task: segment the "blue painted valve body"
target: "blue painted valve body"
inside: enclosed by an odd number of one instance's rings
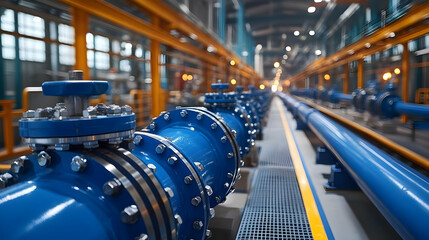
[[[1,216],[11,216],[11,220],[4,217],[0,219],[0,230],[4,239],[191,239],[203,239],[211,234],[207,228],[209,220],[214,214],[213,207],[222,202],[233,189],[235,181],[239,178],[240,148],[251,142],[251,129],[245,126],[246,120],[238,115],[220,111],[212,112],[204,108],[181,108],[163,113],[151,122],[147,129],[134,133],[135,122],[134,115],[128,107],[98,105],[94,107],[88,106],[88,96],[104,93],[108,87],[107,82],[74,82],[48,83],[43,86],[45,95],[53,95],[52,89],[65,88],[58,94],[65,98],[66,104],[57,104],[56,108],[26,112],[20,123],[20,131],[25,142],[33,148],[33,154],[15,160],[10,171],[0,177],[0,207]],[[76,84],[83,84],[83,87],[76,88]]]

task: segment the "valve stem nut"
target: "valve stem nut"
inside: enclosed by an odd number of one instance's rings
[[[72,171],[77,172],[83,172],[87,166],[87,159],[84,158],[80,156],[74,156],[72,159],[70,164]]]
[[[18,174],[25,172],[28,169],[30,162],[29,158],[26,156],[21,156],[21,157],[13,161],[13,162],[11,165],[11,169],[13,173]]]
[[[51,163],[51,157],[47,152],[43,151],[42,151],[40,152],[39,153],[37,158],[38,160],[38,164],[43,167],[48,167]]]
[[[203,222],[199,220],[195,221],[193,223],[193,228],[196,230],[200,230],[203,226]]]

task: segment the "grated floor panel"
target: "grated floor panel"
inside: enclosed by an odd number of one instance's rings
[[[288,239],[292,240],[299,239],[313,239],[310,226],[307,217],[300,192],[286,140],[281,122],[280,112],[277,107],[277,103],[278,99],[275,98],[272,102],[269,114],[268,123],[264,130],[264,140],[260,141],[261,150],[259,161],[259,165],[256,170],[251,192],[248,201],[244,210],[243,216],[236,239],[266,239],[281,240]]]

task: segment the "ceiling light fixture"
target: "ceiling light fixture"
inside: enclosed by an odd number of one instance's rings
[[[315,54],[318,56],[322,54],[321,50],[317,49],[316,51],[315,49]]]
[[[294,36],[299,36],[300,34],[300,32],[298,31],[294,31],[293,35],[294,33]]]
[[[285,50],[287,51],[291,51],[291,47],[290,46],[286,46]]]
[[[316,7],[312,6],[308,7],[308,11],[307,9],[308,13],[314,13],[316,11]]]
[[[314,30],[310,30],[309,33],[310,36],[314,36],[315,35],[315,31]]]

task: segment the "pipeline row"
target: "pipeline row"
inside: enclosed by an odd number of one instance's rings
[[[228,194],[234,191],[234,184],[240,177],[240,168],[243,163],[242,159],[255,147],[255,138],[261,130],[261,122],[268,108],[271,93],[250,88],[246,93],[240,87],[238,92],[224,93],[229,84],[214,84],[213,88],[220,92],[206,94],[206,107],[185,107],[162,113],[150,123],[146,129],[135,131],[135,117],[130,107],[100,104],[89,106],[89,97],[106,93],[110,87],[106,81],[76,81],[81,79],[81,72],[73,72],[69,78],[75,81],[46,82],[42,85],[44,95],[61,97],[64,101],[51,108],[41,108],[25,112],[20,122],[20,133],[23,139],[33,150],[32,154],[14,160],[9,171],[0,176],[0,211],[4,217],[0,221],[0,230],[4,239],[206,239],[212,235],[207,225],[215,213],[213,208],[225,200]]]
[[[416,171],[335,122],[326,117],[318,111],[297,100],[291,96],[283,93],[278,94],[278,95],[297,120],[308,126],[324,143],[346,169],[362,190],[389,222],[404,239],[424,239],[427,235],[427,222],[429,222],[429,178]]]

